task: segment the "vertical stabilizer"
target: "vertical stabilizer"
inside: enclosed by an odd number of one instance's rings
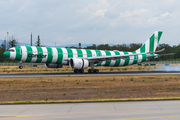
[[[163,32],[161,31],[158,31],[154,32],[154,34],[137,50],[136,49],[136,53],[144,53],[151,52],[155,52],[156,49],[159,43],[161,36]]]

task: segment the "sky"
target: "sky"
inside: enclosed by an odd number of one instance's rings
[[[161,38],[160,43],[165,43],[171,45],[176,45],[180,44],[180,0],[0,0],[0,39],[5,40],[7,35],[7,30],[9,33],[9,35],[15,37],[19,42],[28,43],[30,42],[30,35],[32,31],[33,37],[33,43],[35,43],[38,35],[40,35],[41,43],[44,45],[49,45],[53,46],[55,45],[77,44],[80,42],[83,44],[115,44],[144,43],[154,32],[160,30],[164,32]]]

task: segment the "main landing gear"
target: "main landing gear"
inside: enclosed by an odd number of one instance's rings
[[[90,69],[89,68],[88,73],[99,73],[99,70],[97,69]]]
[[[84,73],[84,69],[74,69],[74,73]]]
[[[91,69],[88,69],[88,73],[99,73],[99,70],[98,69],[94,69],[94,63],[90,63],[90,65]],[[84,69],[74,69],[74,73],[84,73]]]
[[[92,69],[90,69],[89,68],[88,73],[99,73],[99,70],[98,69],[94,69],[94,64],[92,63],[90,63],[90,65]]]
[[[22,61],[20,61],[19,64],[19,69],[22,69],[23,68],[22,63]]]
[[[99,70],[97,69],[90,69],[89,68],[88,73],[99,73]],[[84,69],[74,69],[74,73],[84,73]]]

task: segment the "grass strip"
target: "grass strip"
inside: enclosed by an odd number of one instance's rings
[[[132,101],[151,101],[166,100],[180,100],[180,97],[161,97],[157,98],[159,97],[156,97],[152,98],[130,98],[114,99],[96,99],[92,100],[94,99],[90,100],[50,100],[46,101],[42,100],[36,101],[37,100],[31,101],[0,101],[0,104],[35,104],[50,103],[77,103],[92,102],[117,102]]]
[[[145,100],[162,100],[175,99],[179,99],[180,95],[180,75],[144,75],[140,76],[98,76],[94,77],[88,76],[84,77],[45,77],[23,78],[0,78],[0,104],[30,103],[47,103],[70,102],[82,102],[115,101],[122,101]]]

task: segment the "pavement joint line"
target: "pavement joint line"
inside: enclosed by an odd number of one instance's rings
[[[159,107],[134,107],[130,108],[116,108],[116,110],[122,110],[135,109],[145,109],[148,108],[146,109],[152,108],[156,108],[160,109]],[[37,109],[35,110],[25,110],[28,111],[45,111],[58,110],[71,110],[69,109]],[[171,106],[173,107],[170,106],[168,107],[161,107],[162,110],[164,108],[180,108],[180,106]],[[96,111],[98,109],[99,110],[103,110],[101,109],[105,110],[109,110],[107,109],[111,110],[109,109],[114,109],[114,107],[110,108],[96,108]],[[90,109],[70,109],[73,110],[95,110],[92,108]],[[25,111],[23,110],[0,110],[1,111]]]
[[[179,115],[177,116],[163,116],[153,117],[149,117],[135,118],[131,118],[117,119],[110,119],[113,120],[136,120],[140,119],[138,120],[143,119],[151,119],[164,118],[176,118],[180,117]]]

